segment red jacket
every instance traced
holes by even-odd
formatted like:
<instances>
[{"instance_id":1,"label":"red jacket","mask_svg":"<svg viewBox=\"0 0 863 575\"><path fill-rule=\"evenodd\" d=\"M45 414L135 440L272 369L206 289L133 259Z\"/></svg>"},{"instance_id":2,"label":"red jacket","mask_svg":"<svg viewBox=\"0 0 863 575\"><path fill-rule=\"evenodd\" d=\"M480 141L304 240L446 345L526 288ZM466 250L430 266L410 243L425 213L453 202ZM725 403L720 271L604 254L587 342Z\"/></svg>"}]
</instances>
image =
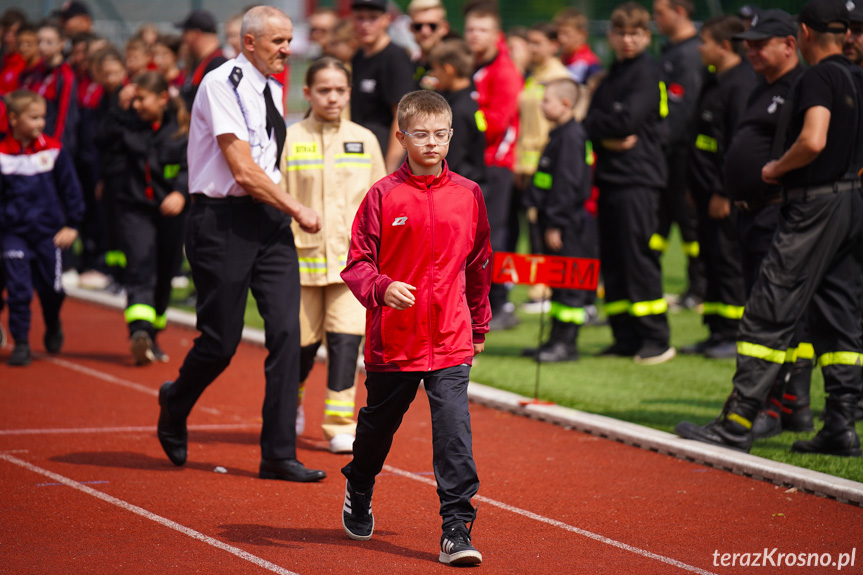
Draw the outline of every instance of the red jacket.
<instances>
[{"instance_id":1,"label":"red jacket","mask_svg":"<svg viewBox=\"0 0 863 575\"><path fill-rule=\"evenodd\" d=\"M473 77L478 97L477 104L487 123L485 133L486 140L485 161L487 166L503 167L513 170L515 161L515 150L519 127L519 119L518 98L523 86L523 79L503 45L495 58L478 69Z\"/></svg>"},{"instance_id":2,"label":"red jacket","mask_svg":"<svg viewBox=\"0 0 863 575\"><path fill-rule=\"evenodd\" d=\"M348 261L340 276L360 302L367 308L366 323L365 365L368 371L431 371L472 362L474 342L484 342L491 314L488 298L492 270L488 220L483 196L477 184L449 170L445 162L440 176L414 176L406 161L396 172L380 180L369 190L354 219ZM415 286L415 305L401 312L384 305L384 295L389 285L396 280Z\"/></svg>"}]
</instances>

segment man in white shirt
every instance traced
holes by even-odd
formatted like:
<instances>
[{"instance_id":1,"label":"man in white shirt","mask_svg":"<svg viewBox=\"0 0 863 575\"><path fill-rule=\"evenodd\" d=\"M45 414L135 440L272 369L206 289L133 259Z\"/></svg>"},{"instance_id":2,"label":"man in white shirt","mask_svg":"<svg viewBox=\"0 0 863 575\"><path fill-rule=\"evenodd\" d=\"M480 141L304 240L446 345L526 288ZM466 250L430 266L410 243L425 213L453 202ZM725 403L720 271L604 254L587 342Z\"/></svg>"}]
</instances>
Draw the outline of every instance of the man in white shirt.
<instances>
[{"instance_id":1,"label":"man in white shirt","mask_svg":"<svg viewBox=\"0 0 863 575\"><path fill-rule=\"evenodd\" d=\"M299 381L299 276L297 256L290 224L293 216L304 231L315 233L322 227L317 212L300 204L282 188L279 164L286 131L283 118L281 85L270 76L284 70L293 33L291 20L281 11L268 5L250 9L242 19L242 54L204 76L193 109L188 148L191 208L185 248L197 290L197 327L201 332L185 359L178 378L160 387L158 435L162 447L174 465L184 465L187 454L186 418L203 390L228 366L241 337L247 294L251 287L264 321L268 356L265 363L266 388L262 415L260 478L306 482L324 479L325 472L304 467L296 458L295 419Z\"/></svg>"}]
</instances>

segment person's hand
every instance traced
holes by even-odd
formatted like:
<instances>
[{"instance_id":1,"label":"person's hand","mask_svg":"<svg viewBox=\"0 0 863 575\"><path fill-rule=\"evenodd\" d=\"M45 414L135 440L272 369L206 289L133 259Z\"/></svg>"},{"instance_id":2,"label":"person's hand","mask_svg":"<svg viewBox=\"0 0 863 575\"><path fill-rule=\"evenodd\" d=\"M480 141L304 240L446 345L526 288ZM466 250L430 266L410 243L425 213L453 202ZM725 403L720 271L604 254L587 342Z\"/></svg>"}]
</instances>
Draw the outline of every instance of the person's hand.
<instances>
[{"instance_id":1,"label":"person's hand","mask_svg":"<svg viewBox=\"0 0 863 575\"><path fill-rule=\"evenodd\" d=\"M308 233L318 233L321 229L321 222L319 216L315 210L304 206L301 206L300 210L295 214L294 218L300 226L302 230Z\"/></svg>"},{"instance_id":2,"label":"person's hand","mask_svg":"<svg viewBox=\"0 0 863 575\"><path fill-rule=\"evenodd\" d=\"M712 219L718 220L726 218L730 216L730 199L719 194L713 194L709 200L708 213L709 217Z\"/></svg>"},{"instance_id":3,"label":"person's hand","mask_svg":"<svg viewBox=\"0 0 863 575\"><path fill-rule=\"evenodd\" d=\"M395 281L388 286L385 293L384 300L385 305L397 310L404 310L414 305L415 301L415 295L410 292L417 291L415 287L403 282Z\"/></svg>"},{"instance_id":4,"label":"person's hand","mask_svg":"<svg viewBox=\"0 0 863 575\"><path fill-rule=\"evenodd\" d=\"M120 91L118 95L118 103L121 109L128 110L130 107L132 100L135 96L137 88L135 84L131 83L123 87Z\"/></svg>"},{"instance_id":5,"label":"person's hand","mask_svg":"<svg viewBox=\"0 0 863 575\"><path fill-rule=\"evenodd\" d=\"M638 142L638 138L636 135L632 134L623 139L605 139L601 140L601 145L608 150L618 152L628 151L635 147Z\"/></svg>"},{"instance_id":6,"label":"person's hand","mask_svg":"<svg viewBox=\"0 0 863 575\"><path fill-rule=\"evenodd\" d=\"M68 227L63 227L54 235L53 241L55 246L61 249L67 249L72 246L72 245L78 236L78 232L76 229Z\"/></svg>"},{"instance_id":7,"label":"person's hand","mask_svg":"<svg viewBox=\"0 0 863 575\"><path fill-rule=\"evenodd\" d=\"M561 233L560 229L554 228L550 228L545 231L544 237L546 245L550 249L555 252L560 251L563 245Z\"/></svg>"},{"instance_id":8,"label":"person's hand","mask_svg":"<svg viewBox=\"0 0 863 575\"><path fill-rule=\"evenodd\" d=\"M484 342L480 343L473 343L474 356L478 355L484 351Z\"/></svg>"},{"instance_id":9,"label":"person's hand","mask_svg":"<svg viewBox=\"0 0 863 575\"><path fill-rule=\"evenodd\" d=\"M777 160L773 160L765 164L762 168L762 179L765 183L772 184L780 184L779 179L781 175L776 168L778 164Z\"/></svg>"},{"instance_id":10,"label":"person's hand","mask_svg":"<svg viewBox=\"0 0 863 575\"><path fill-rule=\"evenodd\" d=\"M173 191L165 197L165 198L161 203L159 208L162 215L172 217L180 214L185 206L185 198L181 192Z\"/></svg>"}]
</instances>

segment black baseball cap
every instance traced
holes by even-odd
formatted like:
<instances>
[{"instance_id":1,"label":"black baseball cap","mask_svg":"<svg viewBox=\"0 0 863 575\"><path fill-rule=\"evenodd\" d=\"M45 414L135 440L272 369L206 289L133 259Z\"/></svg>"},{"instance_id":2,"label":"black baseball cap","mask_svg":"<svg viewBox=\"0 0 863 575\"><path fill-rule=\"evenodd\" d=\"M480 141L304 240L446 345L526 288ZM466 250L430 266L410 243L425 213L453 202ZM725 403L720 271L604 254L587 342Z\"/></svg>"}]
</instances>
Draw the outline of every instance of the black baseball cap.
<instances>
[{"instance_id":1,"label":"black baseball cap","mask_svg":"<svg viewBox=\"0 0 863 575\"><path fill-rule=\"evenodd\" d=\"M387 12L387 0L352 0L351 5L351 9L367 9L378 10L383 12Z\"/></svg>"},{"instance_id":2,"label":"black baseball cap","mask_svg":"<svg viewBox=\"0 0 863 575\"><path fill-rule=\"evenodd\" d=\"M191 12L183 21L175 24L176 27L184 31L189 30L199 30L206 33L217 33L217 27L216 20L210 12L202 10L197 10Z\"/></svg>"},{"instance_id":3,"label":"black baseball cap","mask_svg":"<svg viewBox=\"0 0 863 575\"><path fill-rule=\"evenodd\" d=\"M849 11L849 19L851 23L863 23L863 0L850 0L846 3L846 7Z\"/></svg>"},{"instance_id":4,"label":"black baseball cap","mask_svg":"<svg viewBox=\"0 0 863 575\"><path fill-rule=\"evenodd\" d=\"M77 0L69 0L62 5L59 10L55 11L55 13L63 22L76 16L80 16L84 15L88 16L92 16L91 12L86 4Z\"/></svg>"},{"instance_id":5,"label":"black baseball cap","mask_svg":"<svg viewBox=\"0 0 863 575\"><path fill-rule=\"evenodd\" d=\"M849 9L843 0L810 0L801 10L798 16L798 22L806 25L813 30L820 32L841 33L847 31L850 22Z\"/></svg>"},{"instance_id":6,"label":"black baseball cap","mask_svg":"<svg viewBox=\"0 0 863 575\"><path fill-rule=\"evenodd\" d=\"M735 35L732 37L737 40L762 40L774 37L779 37L796 36L797 32L797 26L792 16L786 12L780 9L770 9L757 12L752 18L749 30Z\"/></svg>"}]
</instances>

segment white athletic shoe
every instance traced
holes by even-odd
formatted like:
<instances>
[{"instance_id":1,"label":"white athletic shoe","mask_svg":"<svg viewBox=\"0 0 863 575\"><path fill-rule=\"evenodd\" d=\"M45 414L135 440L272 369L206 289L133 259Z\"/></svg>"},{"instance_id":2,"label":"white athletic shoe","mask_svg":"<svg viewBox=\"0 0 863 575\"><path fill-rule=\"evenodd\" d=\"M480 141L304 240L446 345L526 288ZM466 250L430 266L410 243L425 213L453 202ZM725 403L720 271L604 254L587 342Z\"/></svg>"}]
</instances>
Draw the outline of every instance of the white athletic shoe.
<instances>
[{"instance_id":1,"label":"white athletic shoe","mask_svg":"<svg viewBox=\"0 0 863 575\"><path fill-rule=\"evenodd\" d=\"M297 408L295 424L296 435L299 436L304 432L305 428L305 416L304 409L302 403Z\"/></svg>"},{"instance_id":2,"label":"white athletic shoe","mask_svg":"<svg viewBox=\"0 0 863 575\"><path fill-rule=\"evenodd\" d=\"M344 433L346 434L338 434L331 439L329 449L333 453L352 453L353 444L355 439L355 435Z\"/></svg>"}]
</instances>

